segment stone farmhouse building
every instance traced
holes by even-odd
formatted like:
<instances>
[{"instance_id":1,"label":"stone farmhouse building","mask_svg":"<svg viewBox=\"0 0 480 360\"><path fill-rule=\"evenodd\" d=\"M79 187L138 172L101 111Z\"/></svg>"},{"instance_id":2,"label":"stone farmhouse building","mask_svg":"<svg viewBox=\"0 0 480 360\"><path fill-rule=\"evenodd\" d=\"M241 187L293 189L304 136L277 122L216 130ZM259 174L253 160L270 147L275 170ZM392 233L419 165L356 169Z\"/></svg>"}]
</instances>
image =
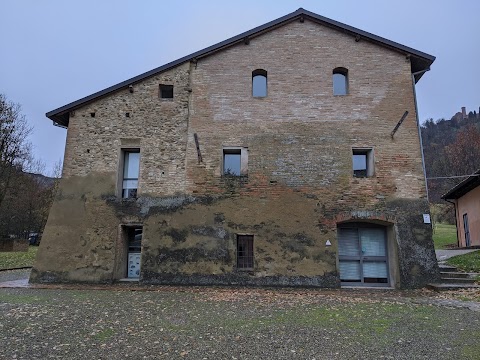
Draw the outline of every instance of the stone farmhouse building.
<instances>
[{"instance_id":1,"label":"stone farmhouse building","mask_svg":"<svg viewBox=\"0 0 480 360\"><path fill-rule=\"evenodd\" d=\"M438 270L433 247L415 97L415 84L435 61L433 56L301 9L288 15L47 113L54 124L68 128L62 181L47 223L31 278L31 282L109 282L132 280L147 284L195 284L338 287L347 286L419 287L437 278Z\"/></svg>"}]
</instances>

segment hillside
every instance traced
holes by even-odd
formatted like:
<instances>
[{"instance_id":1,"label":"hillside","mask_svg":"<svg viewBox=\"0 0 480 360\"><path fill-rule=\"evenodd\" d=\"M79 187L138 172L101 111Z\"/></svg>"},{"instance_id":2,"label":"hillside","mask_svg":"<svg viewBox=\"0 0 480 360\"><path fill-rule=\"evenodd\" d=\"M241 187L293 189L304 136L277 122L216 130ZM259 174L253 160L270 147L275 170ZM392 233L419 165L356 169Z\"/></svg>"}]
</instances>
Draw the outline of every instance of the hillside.
<instances>
[{"instance_id":1,"label":"hillside","mask_svg":"<svg viewBox=\"0 0 480 360\"><path fill-rule=\"evenodd\" d=\"M478 113L475 111L466 112L463 107L463 111L456 114L449 120L443 119L436 120L430 119L423 124L421 128L426 169L430 201L433 203L445 203L440 197L452 187L464 179L458 176L471 174L480 168L480 108ZM448 177L439 180L438 177Z\"/></svg>"}]
</instances>

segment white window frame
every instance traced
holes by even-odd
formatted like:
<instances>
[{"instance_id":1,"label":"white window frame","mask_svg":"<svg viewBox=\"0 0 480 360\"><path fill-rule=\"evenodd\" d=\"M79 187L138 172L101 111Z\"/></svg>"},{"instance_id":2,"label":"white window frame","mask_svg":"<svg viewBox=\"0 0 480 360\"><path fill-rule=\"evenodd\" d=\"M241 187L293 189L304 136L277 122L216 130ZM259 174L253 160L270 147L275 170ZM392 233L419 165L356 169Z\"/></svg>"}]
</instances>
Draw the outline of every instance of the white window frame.
<instances>
[{"instance_id":1,"label":"white window frame","mask_svg":"<svg viewBox=\"0 0 480 360\"><path fill-rule=\"evenodd\" d=\"M140 147L120 147L119 162L118 171L117 192L117 196L123 199L135 198L139 196L138 195L140 185L141 163L141 151ZM139 153L139 171L137 179L136 177L137 183L137 192L135 197L125 197L124 194L123 182L125 181L124 175L125 157L127 153Z\"/></svg>"}]
</instances>

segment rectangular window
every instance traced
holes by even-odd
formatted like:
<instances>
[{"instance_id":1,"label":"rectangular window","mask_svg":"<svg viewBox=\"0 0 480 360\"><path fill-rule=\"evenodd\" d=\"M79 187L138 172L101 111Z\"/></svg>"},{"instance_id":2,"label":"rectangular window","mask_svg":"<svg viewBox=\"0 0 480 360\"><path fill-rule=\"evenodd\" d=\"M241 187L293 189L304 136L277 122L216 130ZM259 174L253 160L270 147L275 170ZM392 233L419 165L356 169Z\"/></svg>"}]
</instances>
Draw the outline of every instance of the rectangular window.
<instances>
[{"instance_id":1,"label":"rectangular window","mask_svg":"<svg viewBox=\"0 0 480 360\"><path fill-rule=\"evenodd\" d=\"M132 149L123 151L124 158L123 159L123 167L122 190L122 198L137 198L138 179L139 175L140 155L139 149Z\"/></svg>"},{"instance_id":2,"label":"rectangular window","mask_svg":"<svg viewBox=\"0 0 480 360\"><path fill-rule=\"evenodd\" d=\"M464 215L463 213L463 221L465 237L465 246L468 247L470 246L470 234L469 229L468 216L466 212Z\"/></svg>"},{"instance_id":3,"label":"rectangular window","mask_svg":"<svg viewBox=\"0 0 480 360\"><path fill-rule=\"evenodd\" d=\"M123 225L122 227L123 237L126 247L125 259L127 263L126 270L127 278L132 279L139 279L140 275L141 265L141 258L142 238L143 228L140 226ZM121 256L119 260L122 258Z\"/></svg>"},{"instance_id":4,"label":"rectangular window","mask_svg":"<svg viewBox=\"0 0 480 360\"><path fill-rule=\"evenodd\" d=\"M223 176L246 176L247 174L248 153L246 148L236 147L229 147L223 149L223 156L222 160L223 164Z\"/></svg>"},{"instance_id":5,"label":"rectangular window","mask_svg":"<svg viewBox=\"0 0 480 360\"><path fill-rule=\"evenodd\" d=\"M373 151L372 149L352 149L353 175L355 177L369 177L373 176L374 172Z\"/></svg>"},{"instance_id":6,"label":"rectangular window","mask_svg":"<svg viewBox=\"0 0 480 360\"><path fill-rule=\"evenodd\" d=\"M173 99L173 85L167 85L161 84L160 87L160 98L165 99Z\"/></svg>"},{"instance_id":7,"label":"rectangular window","mask_svg":"<svg viewBox=\"0 0 480 360\"><path fill-rule=\"evenodd\" d=\"M237 235L237 269L251 270L254 268L253 249L253 235Z\"/></svg>"}]
</instances>

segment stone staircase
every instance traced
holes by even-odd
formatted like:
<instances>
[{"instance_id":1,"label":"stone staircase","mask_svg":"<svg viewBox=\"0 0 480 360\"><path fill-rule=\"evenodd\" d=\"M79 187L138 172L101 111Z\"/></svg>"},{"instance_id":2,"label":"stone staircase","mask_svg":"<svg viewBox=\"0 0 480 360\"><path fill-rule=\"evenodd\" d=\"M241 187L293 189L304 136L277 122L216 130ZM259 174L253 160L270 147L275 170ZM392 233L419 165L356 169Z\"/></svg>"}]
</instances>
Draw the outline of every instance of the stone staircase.
<instances>
[{"instance_id":1,"label":"stone staircase","mask_svg":"<svg viewBox=\"0 0 480 360\"><path fill-rule=\"evenodd\" d=\"M438 291L454 290L465 289L480 289L480 285L477 285L476 282L480 282L480 273L468 273L459 271L456 267L448 265L441 263L439 263L440 274L441 278L439 283L428 284L427 288Z\"/></svg>"}]
</instances>

